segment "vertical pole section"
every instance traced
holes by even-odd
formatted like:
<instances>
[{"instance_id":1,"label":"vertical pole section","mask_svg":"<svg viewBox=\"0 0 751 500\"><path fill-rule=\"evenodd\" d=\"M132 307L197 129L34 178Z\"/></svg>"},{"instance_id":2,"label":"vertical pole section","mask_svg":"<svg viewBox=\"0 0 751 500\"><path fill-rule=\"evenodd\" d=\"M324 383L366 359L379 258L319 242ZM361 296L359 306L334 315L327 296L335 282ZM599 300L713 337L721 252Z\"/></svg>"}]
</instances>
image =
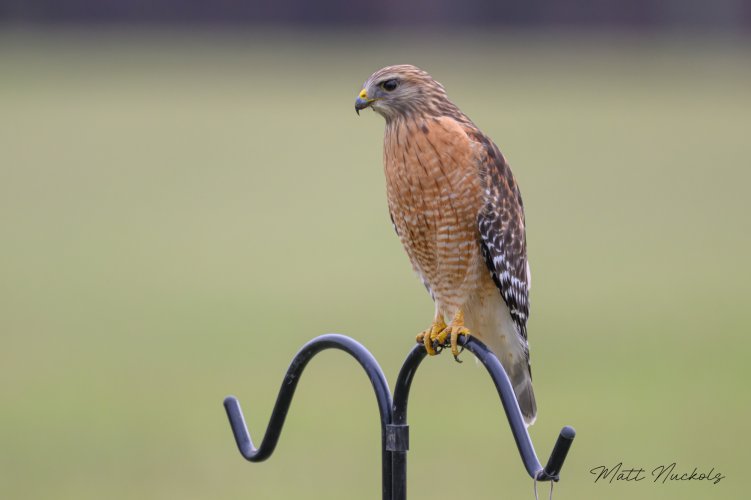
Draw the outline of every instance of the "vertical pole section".
<instances>
[{"instance_id":1,"label":"vertical pole section","mask_svg":"<svg viewBox=\"0 0 751 500\"><path fill-rule=\"evenodd\" d=\"M575 430L569 426L565 426L561 431L548 461L544 470L545 474L557 480L566 457L575 437Z\"/></svg>"},{"instance_id":2,"label":"vertical pole section","mask_svg":"<svg viewBox=\"0 0 751 500\"><path fill-rule=\"evenodd\" d=\"M412 381L418 367L426 355L426 352L422 345L416 345L409 353L399 372L395 386L392 417L393 421L392 427L395 435L395 444L392 453L393 493L393 500L406 500L407 494L407 452L409 448L409 428L407 424L407 414L408 400Z\"/></svg>"}]
</instances>

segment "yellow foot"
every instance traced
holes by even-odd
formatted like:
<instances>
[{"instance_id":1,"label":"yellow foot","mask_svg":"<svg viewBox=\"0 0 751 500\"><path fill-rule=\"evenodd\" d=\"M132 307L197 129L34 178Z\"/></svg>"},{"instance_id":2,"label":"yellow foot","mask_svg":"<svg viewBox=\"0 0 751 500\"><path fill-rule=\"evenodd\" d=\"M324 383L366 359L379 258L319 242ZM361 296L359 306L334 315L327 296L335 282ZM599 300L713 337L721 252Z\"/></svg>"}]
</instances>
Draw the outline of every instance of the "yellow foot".
<instances>
[{"instance_id":1,"label":"yellow foot","mask_svg":"<svg viewBox=\"0 0 751 500\"><path fill-rule=\"evenodd\" d=\"M460 335L470 336L470 331L462 325L453 324L446 328L435 337L438 345L442 346L446 344L447 338L449 341L452 354L457 362L462 362L458 358L460 352L458 345L458 339Z\"/></svg>"},{"instance_id":2,"label":"yellow foot","mask_svg":"<svg viewBox=\"0 0 751 500\"><path fill-rule=\"evenodd\" d=\"M447 327L436 336L435 339L440 346L445 345L447 338L449 341L452 354L457 362L461 362L458 358L460 351L458 347L458 339L460 335L470 336L470 332L464 325L464 316L463 311L458 310L455 315L450 326Z\"/></svg>"},{"instance_id":3,"label":"yellow foot","mask_svg":"<svg viewBox=\"0 0 751 500\"><path fill-rule=\"evenodd\" d=\"M447 327L442 317L434 318L434 321L431 327L417 335L416 340L424 345L427 353L432 356L438 354L438 351L434 348L433 343L441 332L445 330Z\"/></svg>"}]
</instances>

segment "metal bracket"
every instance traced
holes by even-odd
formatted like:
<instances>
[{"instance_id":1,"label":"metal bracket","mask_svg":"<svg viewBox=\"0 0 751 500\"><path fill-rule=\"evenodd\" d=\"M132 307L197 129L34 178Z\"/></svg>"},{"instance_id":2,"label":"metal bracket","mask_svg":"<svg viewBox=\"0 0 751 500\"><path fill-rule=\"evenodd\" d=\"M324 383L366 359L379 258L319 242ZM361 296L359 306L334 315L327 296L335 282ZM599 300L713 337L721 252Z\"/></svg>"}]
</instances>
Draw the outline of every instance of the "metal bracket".
<instances>
[{"instance_id":1,"label":"metal bracket","mask_svg":"<svg viewBox=\"0 0 751 500\"><path fill-rule=\"evenodd\" d=\"M394 451L405 452L409 450L409 426L405 424L403 425L388 424L386 427L386 451Z\"/></svg>"}]
</instances>

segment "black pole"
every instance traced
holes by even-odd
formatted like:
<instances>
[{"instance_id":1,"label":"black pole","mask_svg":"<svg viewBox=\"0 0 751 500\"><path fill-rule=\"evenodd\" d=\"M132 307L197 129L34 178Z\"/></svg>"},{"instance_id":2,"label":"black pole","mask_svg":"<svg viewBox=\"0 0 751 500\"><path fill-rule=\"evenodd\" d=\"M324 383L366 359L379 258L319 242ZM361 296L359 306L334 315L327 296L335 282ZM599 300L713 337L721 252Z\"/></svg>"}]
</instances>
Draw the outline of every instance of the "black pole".
<instances>
[{"instance_id":1,"label":"black pole","mask_svg":"<svg viewBox=\"0 0 751 500\"><path fill-rule=\"evenodd\" d=\"M387 449L387 427L392 421L392 407L391 394L385 376L372 354L359 343L348 337L336 334L326 334L318 337L305 344L293 359L285 375L263 439L259 447L255 449L238 401L234 396L225 397L224 404L237 446L240 452L248 461L259 462L267 459L273 453L280 435L293 397L302 372L313 356L326 349L338 349L346 352L355 358L367 373L375 392L380 413L382 445L382 500L391 500L392 482L392 473L391 454Z\"/></svg>"},{"instance_id":2,"label":"black pole","mask_svg":"<svg viewBox=\"0 0 751 500\"><path fill-rule=\"evenodd\" d=\"M407 459L406 455L409 447L409 428L407 424L407 416L408 400L412 382L417 369L423 359L427 354L423 345L418 343L409 353L400 370L395 384L393 408L393 427L400 429L402 436L402 447L392 452L393 490L393 500L406 500L407 492Z\"/></svg>"},{"instance_id":3,"label":"black pole","mask_svg":"<svg viewBox=\"0 0 751 500\"><path fill-rule=\"evenodd\" d=\"M461 336L459 340L460 344L475 355L485 367L490 375L498 392L514 437L517 447L528 474L539 481L558 481L559 473L575 435L573 427L566 426L562 430L545 468L541 466L536 454L527 430L510 381L502 365L496 356L480 341L474 337Z\"/></svg>"},{"instance_id":4,"label":"black pole","mask_svg":"<svg viewBox=\"0 0 751 500\"><path fill-rule=\"evenodd\" d=\"M486 368L497 389L522 460L529 475L540 481L558 480L559 473L575 435L574 428L564 427L554 447L546 467L542 467L537 457L526 427L509 379L500 361L482 342L473 337L460 336L459 343L476 356ZM393 427L399 427L404 437L405 447L393 451L392 465L394 484L394 500L406 500L408 435L407 419L409 395L415 374L426 354L424 346L418 343L409 353L400 370L395 386L393 404Z\"/></svg>"},{"instance_id":5,"label":"black pole","mask_svg":"<svg viewBox=\"0 0 751 500\"><path fill-rule=\"evenodd\" d=\"M225 398L224 404L238 448L243 456L251 462L263 461L272 454L277 443L300 376L310 359L320 351L331 348L342 350L353 356L366 371L376 395L381 419L382 463L382 500L406 500L406 455L409 448L409 428L407 424L407 413L409 394L416 371L427 354L421 343L413 347L402 366L396 381L393 402L384 374L372 354L359 343L348 337L336 334L326 334L311 340L295 356L286 373L265 434L259 448L254 447L237 399L231 396ZM544 468L540 464L528 433L508 376L498 358L480 341L473 337L460 336L459 343L478 358L487 370L496 387L523 463L529 475L539 481L558 481L560 472L575 435L574 429L567 426L563 428Z\"/></svg>"}]
</instances>

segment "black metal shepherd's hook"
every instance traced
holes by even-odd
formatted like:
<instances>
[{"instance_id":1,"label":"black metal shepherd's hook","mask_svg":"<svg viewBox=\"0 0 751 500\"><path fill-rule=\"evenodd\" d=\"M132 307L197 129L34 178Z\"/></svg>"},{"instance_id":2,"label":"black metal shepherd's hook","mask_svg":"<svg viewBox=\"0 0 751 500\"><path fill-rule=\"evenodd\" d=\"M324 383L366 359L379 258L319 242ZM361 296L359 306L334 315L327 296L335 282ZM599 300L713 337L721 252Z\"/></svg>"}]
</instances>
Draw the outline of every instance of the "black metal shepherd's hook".
<instances>
[{"instance_id":1,"label":"black metal shepherd's hook","mask_svg":"<svg viewBox=\"0 0 751 500\"><path fill-rule=\"evenodd\" d=\"M381 419L382 463L382 500L406 500L406 456L409 438L407 419L407 410L410 387L416 371L426 354L424 346L418 343L408 355L399 373L396 383L393 402L385 376L372 354L360 344L347 336L335 334L326 334L318 337L305 344L292 361L283 380L266 432L260 446L256 448L253 444L238 401L234 396L225 397L224 404L237 445L243 457L252 462L259 462L268 458L273 452L277 443L300 376L310 359L323 350L332 348L342 350L353 356L367 373L375 392ZM476 356L483 364L493 380L501 400L522 460L529 475L539 481L558 481L560 471L575 435L574 429L567 426L562 429L545 468L540 464L527 431L509 379L498 358L477 338L461 336L458 342Z\"/></svg>"}]
</instances>

